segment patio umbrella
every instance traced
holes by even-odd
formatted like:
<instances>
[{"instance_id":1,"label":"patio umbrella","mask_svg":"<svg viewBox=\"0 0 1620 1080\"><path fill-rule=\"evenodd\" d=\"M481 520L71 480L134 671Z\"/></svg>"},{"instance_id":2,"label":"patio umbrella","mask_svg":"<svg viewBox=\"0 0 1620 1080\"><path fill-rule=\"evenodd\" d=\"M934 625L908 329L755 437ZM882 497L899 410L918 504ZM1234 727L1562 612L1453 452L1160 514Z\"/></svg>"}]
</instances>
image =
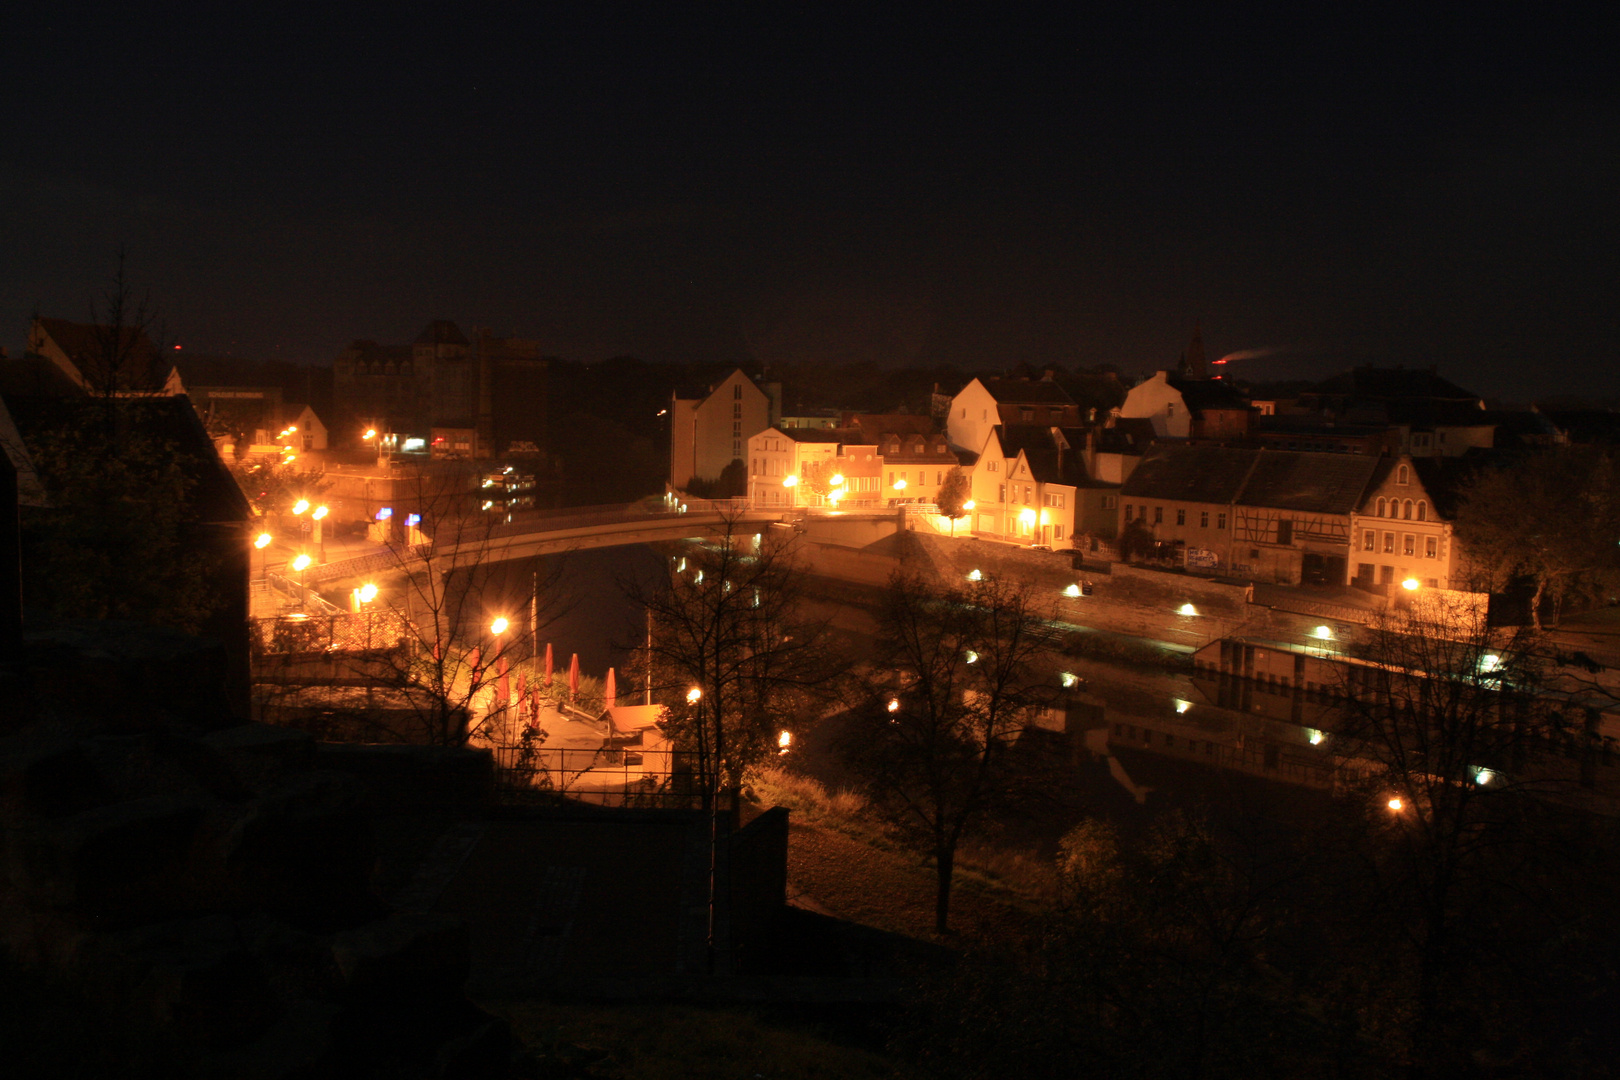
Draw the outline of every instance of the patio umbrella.
<instances>
[{"instance_id":1,"label":"patio umbrella","mask_svg":"<svg viewBox=\"0 0 1620 1080\"><path fill-rule=\"evenodd\" d=\"M481 661L481 653L479 647L473 646L468 655L468 663L470 668L471 682L471 688L476 691L481 675L480 665Z\"/></svg>"},{"instance_id":2,"label":"patio umbrella","mask_svg":"<svg viewBox=\"0 0 1620 1080\"><path fill-rule=\"evenodd\" d=\"M569 673L569 687L571 700L577 696L579 681L579 662L577 653L573 653L571 659Z\"/></svg>"},{"instance_id":3,"label":"patio umbrella","mask_svg":"<svg viewBox=\"0 0 1620 1080\"><path fill-rule=\"evenodd\" d=\"M549 641L546 645L544 667L545 673L544 684L549 687L553 684L553 654L552 645Z\"/></svg>"},{"instance_id":4,"label":"patio umbrella","mask_svg":"<svg viewBox=\"0 0 1620 1080\"><path fill-rule=\"evenodd\" d=\"M497 701L499 707L504 708L510 700L510 687L507 657L501 656L498 661L498 669L499 675Z\"/></svg>"},{"instance_id":5,"label":"patio umbrella","mask_svg":"<svg viewBox=\"0 0 1620 1080\"><path fill-rule=\"evenodd\" d=\"M516 699L521 705L527 701L528 695L528 681L526 669L520 669L518 673Z\"/></svg>"},{"instance_id":6,"label":"patio umbrella","mask_svg":"<svg viewBox=\"0 0 1620 1080\"><path fill-rule=\"evenodd\" d=\"M616 690L615 670L610 666L607 673L605 685L604 700L604 705L606 709L611 709L615 706Z\"/></svg>"}]
</instances>

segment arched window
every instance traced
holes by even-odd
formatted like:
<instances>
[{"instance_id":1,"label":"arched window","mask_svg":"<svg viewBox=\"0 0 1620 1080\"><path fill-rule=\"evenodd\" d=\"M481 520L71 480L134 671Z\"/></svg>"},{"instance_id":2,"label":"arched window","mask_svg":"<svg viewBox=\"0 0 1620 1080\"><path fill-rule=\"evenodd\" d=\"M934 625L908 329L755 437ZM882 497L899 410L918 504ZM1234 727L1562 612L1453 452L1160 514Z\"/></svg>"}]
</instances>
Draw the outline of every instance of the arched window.
<instances>
[{"instance_id":1,"label":"arched window","mask_svg":"<svg viewBox=\"0 0 1620 1080\"><path fill-rule=\"evenodd\" d=\"M1403 518L1407 520L1412 520L1414 509L1414 504L1412 500L1408 499L1404 501L1403 512Z\"/></svg>"},{"instance_id":2,"label":"arched window","mask_svg":"<svg viewBox=\"0 0 1620 1080\"><path fill-rule=\"evenodd\" d=\"M1427 512L1426 501L1419 501L1417 504L1417 520L1422 521L1427 521Z\"/></svg>"},{"instance_id":3,"label":"arched window","mask_svg":"<svg viewBox=\"0 0 1620 1080\"><path fill-rule=\"evenodd\" d=\"M1385 498L1381 497L1377 499L1376 510L1376 516L1380 518L1384 517L1386 513L1386 502Z\"/></svg>"},{"instance_id":4,"label":"arched window","mask_svg":"<svg viewBox=\"0 0 1620 1080\"><path fill-rule=\"evenodd\" d=\"M1397 476L1397 483L1401 485L1405 485L1409 483L1409 467L1403 464L1398 467Z\"/></svg>"}]
</instances>

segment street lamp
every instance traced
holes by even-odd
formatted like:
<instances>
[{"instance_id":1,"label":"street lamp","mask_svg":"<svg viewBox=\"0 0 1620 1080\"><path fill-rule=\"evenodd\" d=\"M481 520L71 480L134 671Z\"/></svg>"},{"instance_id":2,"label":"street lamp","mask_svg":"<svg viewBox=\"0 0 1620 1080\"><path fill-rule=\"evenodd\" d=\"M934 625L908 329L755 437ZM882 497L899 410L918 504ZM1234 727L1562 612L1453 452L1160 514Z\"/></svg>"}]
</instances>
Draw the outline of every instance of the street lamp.
<instances>
[{"instance_id":1,"label":"street lamp","mask_svg":"<svg viewBox=\"0 0 1620 1080\"><path fill-rule=\"evenodd\" d=\"M501 634L505 632L509 625L508 620L504 617L497 617L492 622L490 627L492 634L497 637Z\"/></svg>"},{"instance_id":2,"label":"street lamp","mask_svg":"<svg viewBox=\"0 0 1620 1080\"><path fill-rule=\"evenodd\" d=\"M329 514L329 508L324 505L316 506L311 515L313 523L314 543L318 546L321 563L325 563L322 520Z\"/></svg>"},{"instance_id":3,"label":"street lamp","mask_svg":"<svg viewBox=\"0 0 1620 1080\"><path fill-rule=\"evenodd\" d=\"M1420 581L1414 577L1408 577L1402 581L1402 588L1410 592L1414 592L1420 588Z\"/></svg>"},{"instance_id":4,"label":"street lamp","mask_svg":"<svg viewBox=\"0 0 1620 1080\"><path fill-rule=\"evenodd\" d=\"M308 593L306 572L312 561L309 555L301 553L293 561L291 565L294 570L300 573L301 607L308 607Z\"/></svg>"}]
</instances>

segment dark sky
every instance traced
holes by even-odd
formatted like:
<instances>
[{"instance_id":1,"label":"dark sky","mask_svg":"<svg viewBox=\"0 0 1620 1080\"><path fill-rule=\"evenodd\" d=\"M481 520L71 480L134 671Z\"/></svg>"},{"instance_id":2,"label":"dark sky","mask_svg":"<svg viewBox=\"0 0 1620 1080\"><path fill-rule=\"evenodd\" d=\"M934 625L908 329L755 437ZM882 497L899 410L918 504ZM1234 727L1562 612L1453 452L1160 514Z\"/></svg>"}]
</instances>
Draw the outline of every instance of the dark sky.
<instances>
[{"instance_id":1,"label":"dark sky","mask_svg":"<svg viewBox=\"0 0 1620 1080\"><path fill-rule=\"evenodd\" d=\"M1442 18L1417 5L1302 15L1309 23L1230 13L1199 20L1159 13L943 16L929 9L703 5L701 14L591 6L582 15L490 14L400 4L358 15L338 6L179 17L39 4L6 19L6 136L0 150L0 343L20 347L31 310L81 319L121 245L185 349L326 363L357 336L402 343L435 316L540 339L550 352L583 361L627 352L649 359L1116 364L1141 372L1173 361L1198 323L1211 353L1280 346L1281 354L1232 366L1250 377L1320 376L1356 362L1427 364L1484 394L1620 393L1620 16L1471 12Z\"/></svg>"}]
</instances>

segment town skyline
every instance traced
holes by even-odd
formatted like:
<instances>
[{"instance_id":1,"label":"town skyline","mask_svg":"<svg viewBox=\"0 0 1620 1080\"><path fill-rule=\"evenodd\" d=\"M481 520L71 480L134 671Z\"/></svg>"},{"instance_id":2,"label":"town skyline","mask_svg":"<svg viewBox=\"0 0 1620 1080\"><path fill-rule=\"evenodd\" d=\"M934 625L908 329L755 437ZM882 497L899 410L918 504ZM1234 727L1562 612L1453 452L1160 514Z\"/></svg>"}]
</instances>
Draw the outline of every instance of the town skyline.
<instances>
[{"instance_id":1,"label":"town skyline","mask_svg":"<svg viewBox=\"0 0 1620 1080\"><path fill-rule=\"evenodd\" d=\"M233 13L197 19L112 15L81 26L57 8L21 17L15 83L25 96L0 171L7 192L0 223L15 256L0 274L0 297L15 314L0 342L17 350L28 311L81 321L121 249L185 350L324 365L353 340L406 341L424 321L442 317L539 342L543 353L583 362L630 354L653 362L1112 365L1141 376L1172 362L1198 326L1212 354L1273 349L1234 373L1252 379L1318 379L1356 365L1435 367L1496 398L1605 393L1614 359L1616 128L1613 19L1415 15L1399 23L1321 11L1291 22L1233 13L1203 21L1139 12L1081 18L825 19L810 15L407 17L384 25L346 14L310 32Z\"/></svg>"}]
</instances>

